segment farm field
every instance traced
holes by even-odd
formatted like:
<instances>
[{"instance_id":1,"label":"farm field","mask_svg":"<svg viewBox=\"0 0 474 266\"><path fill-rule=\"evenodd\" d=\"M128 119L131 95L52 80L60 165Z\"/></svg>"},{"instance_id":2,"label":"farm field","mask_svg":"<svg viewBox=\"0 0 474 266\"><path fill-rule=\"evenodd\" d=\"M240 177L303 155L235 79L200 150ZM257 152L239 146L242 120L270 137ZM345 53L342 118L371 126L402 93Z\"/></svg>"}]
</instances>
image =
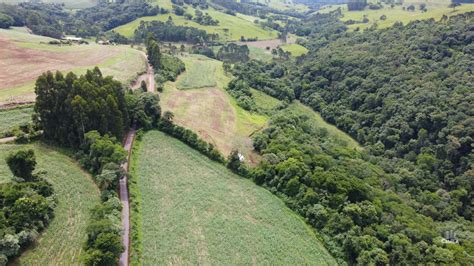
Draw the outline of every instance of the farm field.
<instances>
[{"instance_id":1,"label":"farm field","mask_svg":"<svg viewBox=\"0 0 474 266\"><path fill-rule=\"evenodd\" d=\"M178 77L177 82L165 82L164 91L160 94L163 111L172 111L175 115L174 120L177 124L183 126L192 130L205 140L213 144L226 156L228 155L233 148L237 148L244 155L247 162L251 164L256 164L259 160L258 155L253 152L252 142L249 136L254 132L262 128L266 125L267 117L247 112L237 105L235 101L224 89L231 78L224 73L222 66L222 62L198 55L189 55L181 58L186 64L187 71ZM180 90L178 85L183 83L185 79L187 84L196 84L194 88L186 87L186 90ZM216 86L206 87L199 86L205 83L214 84ZM193 67L193 63L201 66L206 63L209 67ZM206 69L206 75L202 74L201 69Z\"/></svg>"},{"instance_id":2,"label":"farm field","mask_svg":"<svg viewBox=\"0 0 474 266\"><path fill-rule=\"evenodd\" d=\"M140 51L131 48L126 46L102 46L94 44L86 45L60 46L61 47L45 44L53 39L27 33L20 28L12 30L0 30L0 56L2 59L0 62L0 103L15 100L34 100L34 94L33 89L36 78L44 72L49 70L54 71L58 70L63 72L72 71L77 74L85 73L86 70L95 66L99 66L104 75L113 75L115 79L127 84L131 82L139 72L143 72L146 68L145 60Z\"/></svg>"},{"instance_id":3,"label":"farm field","mask_svg":"<svg viewBox=\"0 0 474 266\"><path fill-rule=\"evenodd\" d=\"M136 162L135 176L139 176L138 184L142 201L141 205L143 241L143 252L142 261L144 265L156 265L173 264L186 265L190 264L211 265L264 265L279 264L336 265L335 261L320 243L313 232L302 219L289 210L282 201L263 188L256 186L253 182L233 174L223 166L210 160L178 140L157 131L151 131L144 135L140 148L133 158Z\"/></svg>"},{"instance_id":4,"label":"farm field","mask_svg":"<svg viewBox=\"0 0 474 266\"><path fill-rule=\"evenodd\" d=\"M273 39L277 38L277 32L273 30L266 30L253 23L253 21L249 21L249 16L243 16L239 14L234 16L223 13L209 7L208 10L203 11L219 21L219 25L215 26L209 26L201 25L193 21L187 20L182 16L178 16L173 13L165 14L160 14L156 16L138 18L134 21L116 28L113 30L127 37L133 37L134 31L139 25L141 21L156 21L154 20L166 22L170 16L176 25L187 26L193 27L204 30L209 33L215 33L219 34L220 39L225 41L238 40L243 36L247 38L252 38L256 37L260 40ZM172 6L170 0L158 0L157 4L161 7L171 10ZM187 6L186 12L192 14L194 17L195 9L190 6Z\"/></svg>"},{"instance_id":5,"label":"farm field","mask_svg":"<svg viewBox=\"0 0 474 266\"><path fill-rule=\"evenodd\" d=\"M15 127L28 122L32 120L33 106L23 106L10 109L0 109L0 137L7 131Z\"/></svg>"},{"instance_id":6,"label":"farm field","mask_svg":"<svg viewBox=\"0 0 474 266\"><path fill-rule=\"evenodd\" d=\"M58 204L55 210L55 216L48 228L44 231L35 247L27 250L23 254L18 260L18 264L25 265L82 265L80 259L81 249L86 237L86 225L89 215L89 211L95 204L99 203L99 192L89 175L82 171L78 165L72 160L57 150L43 144L25 145L2 144L0 147L0 182L6 182L11 175L10 171L6 165L5 158L10 152L24 148L30 148L34 149L38 164L36 169L45 169L48 173L49 180L53 185L58 200Z\"/></svg>"},{"instance_id":7,"label":"farm field","mask_svg":"<svg viewBox=\"0 0 474 266\"><path fill-rule=\"evenodd\" d=\"M255 102L258 107L264 110L266 110L270 111L281 103L281 101L273 97L268 95L265 93L255 89L251 89L251 92Z\"/></svg>"},{"instance_id":8,"label":"farm field","mask_svg":"<svg viewBox=\"0 0 474 266\"><path fill-rule=\"evenodd\" d=\"M375 10L366 9L361 11L347 11L347 5L334 5L317 12L327 12L335 9L338 7L342 7L343 14L342 21L354 20L355 21L361 21L365 15L369 19L369 23L358 23L347 26L351 29L355 29L359 27L362 30L366 29L376 23L379 28L386 28L392 26L395 22L399 21L405 24L409 23L410 21L434 18L435 20L439 20L444 15L451 16L471 11L474 11L474 4L463 4L457 7L453 11L453 8L449 8L450 0L408 0L404 2L403 6L395 6L391 9L390 5L384 5L383 9ZM426 4L427 12L422 12L419 8L420 4ZM411 5L415 5L415 11L408 11L402 9L406 8ZM386 16L386 20L381 20L382 15Z\"/></svg>"}]
</instances>

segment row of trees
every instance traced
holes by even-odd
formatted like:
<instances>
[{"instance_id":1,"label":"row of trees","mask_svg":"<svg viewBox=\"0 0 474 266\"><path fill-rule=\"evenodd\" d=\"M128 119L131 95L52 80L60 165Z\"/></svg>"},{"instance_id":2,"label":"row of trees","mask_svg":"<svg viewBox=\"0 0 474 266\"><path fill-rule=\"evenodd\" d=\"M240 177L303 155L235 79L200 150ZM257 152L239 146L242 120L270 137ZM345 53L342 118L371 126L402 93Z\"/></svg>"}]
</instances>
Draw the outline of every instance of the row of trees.
<instances>
[{"instance_id":1,"label":"row of trees","mask_svg":"<svg viewBox=\"0 0 474 266\"><path fill-rule=\"evenodd\" d=\"M20 150L9 154L6 159L7 164L14 176L10 182L0 184L0 265L6 265L9 259L20 254L21 250L34 242L38 237L40 232L45 229L53 218L56 201L52 185L45 180L47 173L43 171L34 172L37 164L35 155L33 150L29 149L27 150Z\"/></svg>"},{"instance_id":2,"label":"row of trees","mask_svg":"<svg viewBox=\"0 0 474 266\"><path fill-rule=\"evenodd\" d=\"M150 32L153 36L161 41L176 42L186 42L194 44L200 43L204 43L210 41L217 40L218 36L217 34L207 34L206 31L197 29L193 27L183 26L176 26L171 19L166 22L157 21L153 21L147 22L141 21L139 26L135 31L134 40L137 42L145 42L150 34Z\"/></svg>"}]
</instances>

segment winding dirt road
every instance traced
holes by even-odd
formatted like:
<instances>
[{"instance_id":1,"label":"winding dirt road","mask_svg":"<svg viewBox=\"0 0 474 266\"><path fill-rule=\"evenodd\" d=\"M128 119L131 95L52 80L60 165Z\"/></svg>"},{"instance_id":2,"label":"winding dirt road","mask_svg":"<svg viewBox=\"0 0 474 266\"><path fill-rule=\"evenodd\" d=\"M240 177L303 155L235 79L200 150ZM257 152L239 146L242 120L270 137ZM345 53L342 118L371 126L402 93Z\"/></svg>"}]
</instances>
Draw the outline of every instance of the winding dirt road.
<instances>
[{"instance_id":1,"label":"winding dirt road","mask_svg":"<svg viewBox=\"0 0 474 266\"><path fill-rule=\"evenodd\" d=\"M136 89L140 88L142 80L143 81L145 81L147 85L147 91L150 92L154 92L156 87L155 86L154 71L153 67L149 64L148 64L146 73L143 74L139 76L135 82L131 85L132 90L136 90ZM147 57L145 53L142 53L142 56L148 61Z\"/></svg>"}]
</instances>

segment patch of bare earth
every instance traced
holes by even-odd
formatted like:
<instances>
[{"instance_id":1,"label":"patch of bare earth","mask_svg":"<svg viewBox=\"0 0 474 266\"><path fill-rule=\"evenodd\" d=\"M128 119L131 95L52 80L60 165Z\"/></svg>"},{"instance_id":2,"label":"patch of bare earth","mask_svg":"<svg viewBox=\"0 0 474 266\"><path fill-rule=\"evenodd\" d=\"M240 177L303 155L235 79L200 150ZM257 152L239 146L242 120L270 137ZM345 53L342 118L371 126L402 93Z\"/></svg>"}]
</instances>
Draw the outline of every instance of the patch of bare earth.
<instances>
[{"instance_id":1,"label":"patch of bare earth","mask_svg":"<svg viewBox=\"0 0 474 266\"><path fill-rule=\"evenodd\" d=\"M279 39L274 39L272 40L253 41L239 42L237 42L238 44L243 45L253 46L259 48L265 49L268 47L271 49L269 50L277 48L278 46L282 44L281 40Z\"/></svg>"},{"instance_id":2,"label":"patch of bare earth","mask_svg":"<svg viewBox=\"0 0 474 266\"><path fill-rule=\"evenodd\" d=\"M35 80L38 76L47 71L63 71L72 70L73 68L91 66L97 65L106 60L115 56L121 52L121 49L114 47L91 46L86 49L81 49L59 52L19 47L13 42L0 35L0 89L18 87L27 83Z\"/></svg>"}]
</instances>

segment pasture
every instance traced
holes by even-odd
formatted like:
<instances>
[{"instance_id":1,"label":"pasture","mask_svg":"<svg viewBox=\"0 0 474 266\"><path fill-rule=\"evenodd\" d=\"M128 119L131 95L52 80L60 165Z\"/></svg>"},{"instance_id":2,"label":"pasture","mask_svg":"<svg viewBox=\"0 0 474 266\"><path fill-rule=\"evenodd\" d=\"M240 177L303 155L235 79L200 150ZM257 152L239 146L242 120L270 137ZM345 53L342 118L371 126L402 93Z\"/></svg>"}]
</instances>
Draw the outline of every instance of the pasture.
<instances>
[{"instance_id":1,"label":"pasture","mask_svg":"<svg viewBox=\"0 0 474 266\"><path fill-rule=\"evenodd\" d=\"M302 219L287 208L284 203L265 189L257 186L251 181L235 175L221 165L210 160L178 140L157 131L151 131L144 135L140 149L133 155L136 165L134 175L139 177L138 184L142 199L141 206L143 241L143 250L142 265L289 265L336 265L335 261L318 240L314 232Z\"/></svg>"},{"instance_id":2,"label":"pasture","mask_svg":"<svg viewBox=\"0 0 474 266\"><path fill-rule=\"evenodd\" d=\"M214 144L226 157L233 148L237 148L245 156L247 163L254 164L259 161L259 156L254 152L250 135L265 126L267 117L247 112L237 105L235 100L224 89L231 78L224 73L222 66L222 62L197 55L190 55L181 58L186 64L186 72L181 75L176 82L165 82L164 91L160 94L162 111L171 111L175 114L174 122L192 130L205 140ZM185 90L179 88L179 83L183 84L182 80L186 80L185 84L195 85L191 87L187 86ZM210 87L202 87L204 83L216 85ZM205 76L202 71L207 71Z\"/></svg>"},{"instance_id":3,"label":"pasture","mask_svg":"<svg viewBox=\"0 0 474 266\"><path fill-rule=\"evenodd\" d=\"M36 245L26 250L18 260L18 264L25 265L81 265L80 256L83 244L86 238L86 228L89 215L89 211L95 204L99 203L99 192L97 188L89 175L82 170L74 161L55 148L40 143L31 145L22 145L4 144L0 145L0 182L4 182L8 181L11 174L5 161L6 156L11 152L24 148L30 148L34 149L38 164L36 169L45 169L48 173L48 181L52 183L59 203L55 209L55 216L48 228L44 231Z\"/></svg>"},{"instance_id":4,"label":"pasture","mask_svg":"<svg viewBox=\"0 0 474 266\"><path fill-rule=\"evenodd\" d=\"M308 49L298 44L294 43L292 44L285 44L280 46L284 51L289 52L290 52L292 56L297 57L306 54L308 51Z\"/></svg>"},{"instance_id":5,"label":"pasture","mask_svg":"<svg viewBox=\"0 0 474 266\"><path fill-rule=\"evenodd\" d=\"M33 106L29 105L30 106L22 106L14 108L8 109L0 109L0 138L5 132L9 131L18 126L29 122L32 120Z\"/></svg>"},{"instance_id":6,"label":"pasture","mask_svg":"<svg viewBox=\"0 0 474 266\"><path fill-rule=\"evenodd\" d=\"M0 30L0 72L0 103L15 100L33 100L35 96L33 90L34 86L34 82L38 76L47 71L59 71L63 72L72 71L77 74L83 74L86 70L95 66L99 66L104 75L113 75L118 80L128 85L137 75L137 73L142 72L146 69L145 59L141 56L141 52L126 46L102 46L94 44L84 45L60 46L54 46L46 43L54 39L30 34L20 29L14 29L12 30Z\"/></svg>"},{"instance_id":7,"label":"pasture","mask_svg":"<svg viewBox=\"0 0 474 266\"><path fill-rule=\"evenodd\" d=\"M138 18L134 21L116 28L113 30L127 37L133 37L134 31L139 25L141 21L159 21L166 22L170 16L175 24L177 25L193 27L204 30L209 33L218 33L220 40L230 41L231 40L240 40L241 36L248 38L253 38L257 37L260 40L273 39L277 37L277 32L273 30L264 29L252 22L258 18L254 18L251 22L249 16L245 16L238 14L235 16L229 15L218 11L211 7L208 9L203 11L219 21L219 25L215 26L201 25L193 21L184 19L184 16L178 16L173 13L165 14L160 14L156 16ZM159 0L155 2L161 7L172 10L171 0ZM191 6L186 6L186 12L195 15L195 9Z\"/></svg>"},{"instance_id":8,"label":"pasture","mask_svg":"<svg viewBox=\"0 0 474 266\"><path fill-rule=\"evenodd\" d=\"M455 8L455 9L448 7L451 2L448 0L406 0L402 6L395 5L393 8L385 3L382 9L374 10L367 9L360 11L347 11L347 5L335 5L329 6L319 12L323 13L341 7L343 14L342 21L348 21L350 20L359 21L361 22L365 15L369 21L368 23L357 23L347 26L352 30L359 28L362 30L366 29L377 23L377 28L386 28L391 26L398 21L406 24L411 21L428 19L433 18L438 21L444 15L451 16L471 11L474 11L474 4L463 4ZM420 4L425 4L427 11L423 13L420 9ZM409 11L405 9L412 4L415 8L415 11ZM381 19L382 15L386 15L386 19Z\"/></svg>"}]
</instances>

